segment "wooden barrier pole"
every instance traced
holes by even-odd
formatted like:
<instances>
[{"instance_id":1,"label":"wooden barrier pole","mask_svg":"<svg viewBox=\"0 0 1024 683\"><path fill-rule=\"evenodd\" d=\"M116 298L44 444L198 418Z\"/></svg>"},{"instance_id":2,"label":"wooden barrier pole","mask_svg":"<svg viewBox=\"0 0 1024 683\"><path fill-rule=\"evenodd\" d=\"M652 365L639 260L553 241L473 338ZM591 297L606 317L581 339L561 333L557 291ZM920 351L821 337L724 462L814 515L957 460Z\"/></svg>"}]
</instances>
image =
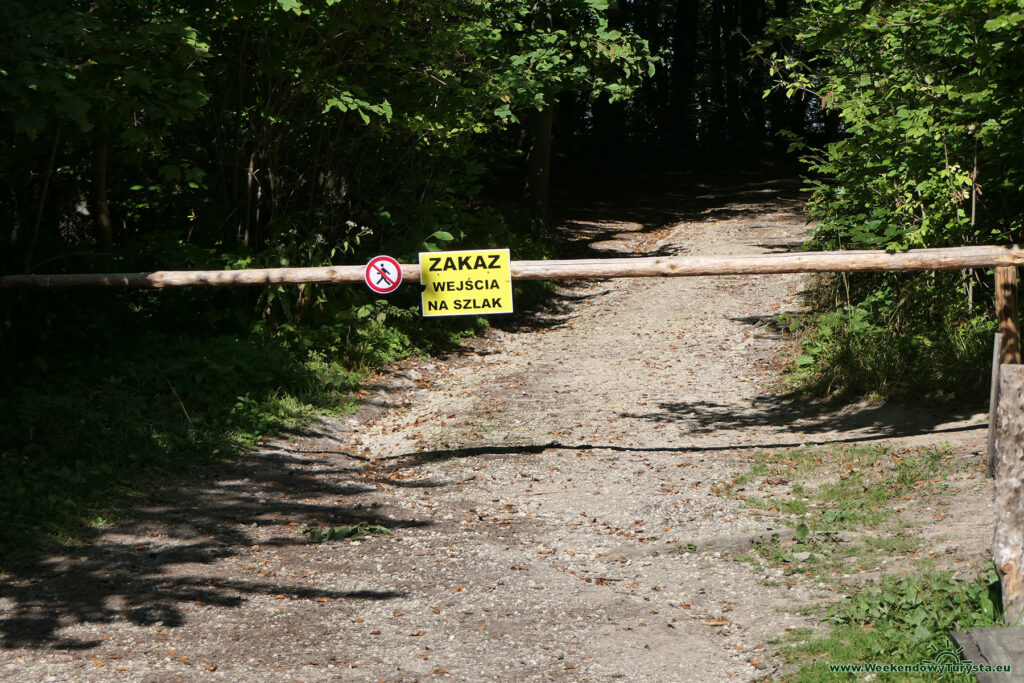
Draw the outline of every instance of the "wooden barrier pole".
<instances>
[{"instance_id":1,"label":"wooden barrier pole","mask_svg":"<svg viewBox=\"0 0 1024 683\"><path fill-rule=\"evenodd\" d=\"M1010 625L1020 624L1024 613L1024 498L1021 493L1024 482L1024 365L1002 365L999 378L999 401L996 413L997 426L994 494L995 510L995 527L993 543L993 558L1001 582L1005 624Z\"/></svg>"},{"instance_id":2,"label":"wooden barrier pole","mask_svg":"<svg viewBox=\"0 0 1024 683\"><path fill-rule=\"evenodd\" d=\"M1008 267L1024 266L1024 251L1013 245L924 249L901 252L867 251L806 252L736 256L689 256L540 261L514 261L511 265L511 277L516 280L596 279L627 277L672 277L827 272L874 272L900 270L951 270L967 268ZM0 289L83 287L157 288L187 286L235 286L246 285L363 282L364 265L316 267L205 271L160 271L144 273L41 275L10 275L0 277ZM417 281L420 275L418 264L404 264L403 277L408 281Z\"/></svg>"}]
</instances>

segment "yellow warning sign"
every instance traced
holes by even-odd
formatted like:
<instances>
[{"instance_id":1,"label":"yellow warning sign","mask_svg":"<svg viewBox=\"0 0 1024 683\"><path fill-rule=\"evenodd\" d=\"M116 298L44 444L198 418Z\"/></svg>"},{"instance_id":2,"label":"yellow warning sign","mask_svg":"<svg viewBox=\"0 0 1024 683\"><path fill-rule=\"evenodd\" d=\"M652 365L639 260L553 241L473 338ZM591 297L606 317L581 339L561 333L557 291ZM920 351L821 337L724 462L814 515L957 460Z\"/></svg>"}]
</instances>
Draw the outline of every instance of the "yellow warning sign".
<instances>
[{"instance_id":1,"label":"yellow warning sign","mask_svg":"<svg viewBox=\"0 0 1024 683\"><path fill-rule=\"evenodd\" d=\"M491 249L444 252L424 252L419 254L421 282L426 287L422 294L422 312L424 317L508 313L513 311L509 249Z\"/></svg>"}]
</instances>

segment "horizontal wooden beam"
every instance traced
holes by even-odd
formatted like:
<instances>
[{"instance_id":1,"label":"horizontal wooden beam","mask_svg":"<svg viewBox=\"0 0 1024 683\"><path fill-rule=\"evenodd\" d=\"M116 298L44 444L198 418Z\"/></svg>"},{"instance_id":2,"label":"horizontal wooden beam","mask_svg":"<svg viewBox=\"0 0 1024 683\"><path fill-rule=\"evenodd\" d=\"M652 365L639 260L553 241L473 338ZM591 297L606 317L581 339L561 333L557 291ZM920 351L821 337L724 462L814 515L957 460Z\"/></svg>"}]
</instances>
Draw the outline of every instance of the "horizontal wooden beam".
<instances>
[{"instance_id":1,"label":"horizontal wooden beam","mask_svg":"<svg viewBox=\"0 0 1024 683\"><path fill-rule=\"evenodd\" d=\"M511 265L512 279L519 280L599 279L633 277L671 277L831 272L851 272L911 270L927 271L1016 266L1024 266L1024 251L1015 245L1005 246L979 246L913 250L904 252L864 251L803 252L721 256L683 255L679 256L537 261L513 261ZM193 286L233 286L316 283L350 283L363 281L365 266L338 266L202 271L159 271L144 273L29 275L0 276L0 289L93 287L154 288ZM403 276L406 281L419 282L419 265L403 264Z\"/></svg>"}]
</instances>

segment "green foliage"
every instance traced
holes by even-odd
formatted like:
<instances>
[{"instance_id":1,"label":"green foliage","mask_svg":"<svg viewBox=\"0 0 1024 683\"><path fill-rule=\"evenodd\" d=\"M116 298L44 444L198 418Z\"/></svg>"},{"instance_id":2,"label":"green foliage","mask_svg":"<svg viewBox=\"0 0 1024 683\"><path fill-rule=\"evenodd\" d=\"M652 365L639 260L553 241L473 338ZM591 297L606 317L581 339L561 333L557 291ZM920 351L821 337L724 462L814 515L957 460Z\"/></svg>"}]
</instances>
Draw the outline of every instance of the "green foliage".
<instances>
[{"instance_id":1,"label":"green foliage","mask_svg":"<svg viewBox=\"0 0 1024 683\"><path fill-rule=\"evenodd\" d=\"M961 579L944 572L928 572L901 576L885 575L879 582L863 587L830 610L829 620L834 626L827 636L788 646L784 651L789 659L800 661L813 656L814 662L803 665L793 677L794 681L834 680L843 675L828 671L828 664L885 663L915 664L933 659L938 652L958 649L948 637L949 631L976 627L993 626L1001 623L1001 599L998 579L993 568L976 580ZM925 678L881 674L879 680L935 680L933 676ZM952 680L974 680L966 675Z\"/></svg>"},{"instance_id":2,"label":"green foliage","mask_svg":"<svg viewBox=\"0 0 1024 683\"><path fill-rule=\"evenodd\" d=\"M988 375L982 369L987 365L997 321L980 306L971 311L963 297L964 278L959 274L937 273L932 276L909 277L896 274L850 281L852 299L864 297L850 306L842 298L844 278L836 278L828 288L834 296L817 298L812 308L822 312L810 317L809 333L794 364L794 385L798 388L824 394L868 395L903 398L926 395L938 400L975 399L987 395Z\"/></svg>"},{"instance_id":3,"label":"green foliage","mask_svg":"<svg viewBox=\"0 0 1024 683\"><path fill-rule=\"evenodd\" d=\"M898 249L1020 242L1024 231L1024 102L1020 97L1019 77L1024 71L1024 35L1014 27L1020 7L1016 0L862 2L858 0L832 0L807 5L795 19L775 23L774 35L795 38L805 47L807 58L776 52L771 55L778 88L792 95L811 94L842 120L843 138L808 152L810 212L816 223L812 246L825 249ZM857 275L833 284L832 292L844 309L824 316L800 363L820 373L818 379L829 388L904 394L930 388L975 390L984 364L991 279L949 272L945 274ZM761 50L768 53L774 45L762 44Z\"/></svg>"},{"instance_id":4,"label":"green foliage","mask_svg":"<svg viewBox=\"0 0 1024 683\"><path fill-rule=\"evenodd\" d=\"M79 524L93 510L103 510L144 480L161 472L178 476L198 465L226 457L256 443L260 435L279 431L300 421L316 410L341 412L349 403L347 393L360 377L303 363L274 340L221 335L201 337L178 336L137 322L138 336L101 340L98 348L85 339L66 340L78 352L42 352L32 356L32 366L5 375L0 383L0 498L0 548L38 545L52 537L66 538L77 535Z\"/></svg>"},{"instance_id":5,"label":"green foliage","mask_svg":"<svg viewBox=\"0 0 1024 683\"><path fill-rule=\"evenodd\" d=\"M990 0L877 3L835 0L812 5L781 30L794 34L814 56L804 62L777 55L775 64L782 88L811 91L840 116L847 136L810 156L811 170L822 176L810 182L817 243L828 248L928 247L1008 241L1019 235L1022 226L1020 189L1024 180L1019 151L1024 119L1018 81L1024 62L1024 36L994 21L1004 12L1020 10L1015 0Z\"/></svg>"},{"instance_id":6,"label":"green foliage","mask_svg":"<svg viewBox=\"0 0 1024 683\"><path fill-rule=\"evenodd\" d=\"M479 194L489 168L520 153L507 132L567 90L587 97L627 95L651 64L644 43L629 33L609 28L604 0L559 0L539 6L518 1L492 3L431 0L410 8L394 3L344 3L331 0L239 1L204 6L170 1L153 8L128 0L102 2L3 2L0 11L0 126L6 133L0 148L0 237L8 248L6 268L32 271L42 262L103 238L102 205L109 204L115 246L125 255L135 239L168 227L189 244L266 262L316 265L298 257L337 258L382 249L404 256L448 235L452 241L488 239L490 211L480 211Z\"/></svg>"},{"instance_id":7,"label":"green foliage","mask_svg":"<svg viewBox=\"0 0 1024 683\"><path fill-rule=\"evenodd\" d=\"M984 580L976 582L957 580L946 573L938 572L921 575L887 576L877 585L867 586L832 611L831 620L839 625L862 626L873 623L880 639L888 642L889 646L884 650L879 647L873 650L872 655L909 656L915 651L925 654L923 648L952 629L995 625L1000 615L995 605L1002 603L998 591L999 582L994 570L990 570Z\"/></svg>"},{"instance_id":8,"label":"green foliage","mask_svg":"<svg viewBox=\"0 0 1024 683\"><path fill-rule=\"evenodd\" d=\"M645 44L628 31L610 29L604 0L557 0L547 3L428 0L414 5L326 0L235 0L220 3L57 0L14 0L0 3L0 260L0 272L94 272L304 266L354 263L381 252L412 261L418 251L461 246L510 248L515 258L546 256L552 245L535 235L526 213L484 194L484 186L500 184L519 156L521 124L567 91L586 98L626 96L652 64ZM367 372L408 355L442 347L487 324L477 318L426 322L417 313L416 287L404 288L385 302L359 286L270 286L260 291L0 294L0 468L0 546L18 546L69 533L155 466L173 471L236 452L317 410L347 409L350 392ZM527 305L538 288L517 288L517 305Z\"/></svg>"},{"instance_id":9,"label":"green foliage","mask_svg":"<svg viewBox=\"0 0 1024 683\"><path fill-rule=\"evenodd\" d=\"M603 0L560 0L545 4L432 1L409 8L393 3L342 3L331 0L239 1L206 6L170 1L155 9L127 0L100 3L43 1L0 4L0 129L10 133L0 137L0 270L27 272L322 265L358 261L382 251L409 260L419 251L464 245L511 247L518 258L544 254L524 213L482 197L483 186L521 152L516 141L519 124L567 90L582 96L625 96L651 64L644 43L628 32L610 29ZM364 305L370 297L335 287L269 288L255 312L269 325L331 323ZM5 299L0 340L39 333L38 313Z\"/></svg>"},{"instance_id":10,"label":"green foliage","mask_svg":"<svg viewBox=\"0 0 1024 683\"><path fill-rule=\"evenodd\" d=\"M124 131L126 138L159 134L162 123L192 118L207 99L196 65L207 59L207 49L182 13L168 3L146 10L127 0L97 3L39 0L31 2L4 2L0 7L0 113L16 135L32 141L61 127L89 133L101 128Z\"/></svg>"}]
</instances>

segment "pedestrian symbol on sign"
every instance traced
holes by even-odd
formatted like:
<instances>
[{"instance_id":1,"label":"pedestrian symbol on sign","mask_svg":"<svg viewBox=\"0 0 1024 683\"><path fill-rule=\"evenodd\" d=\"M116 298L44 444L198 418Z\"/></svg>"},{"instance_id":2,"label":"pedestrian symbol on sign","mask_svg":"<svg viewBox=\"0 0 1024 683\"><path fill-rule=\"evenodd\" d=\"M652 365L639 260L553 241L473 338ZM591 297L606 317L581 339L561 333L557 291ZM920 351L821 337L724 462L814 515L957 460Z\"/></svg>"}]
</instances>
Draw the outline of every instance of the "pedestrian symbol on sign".
<instances>
[{"instance_id":1,"label":"pedestrian symbol on sign","mask_svg":"<svg viewBox=\"0 0 1024 683\"><path fill-rule=\"evenodd\" d=\"M396 290L402 281L402 273L400 264L393 257L380 255L370 260L365 269L364 279L368 287L373 291L379 294L387 294Z\"/></svg>"}]
</instances>

